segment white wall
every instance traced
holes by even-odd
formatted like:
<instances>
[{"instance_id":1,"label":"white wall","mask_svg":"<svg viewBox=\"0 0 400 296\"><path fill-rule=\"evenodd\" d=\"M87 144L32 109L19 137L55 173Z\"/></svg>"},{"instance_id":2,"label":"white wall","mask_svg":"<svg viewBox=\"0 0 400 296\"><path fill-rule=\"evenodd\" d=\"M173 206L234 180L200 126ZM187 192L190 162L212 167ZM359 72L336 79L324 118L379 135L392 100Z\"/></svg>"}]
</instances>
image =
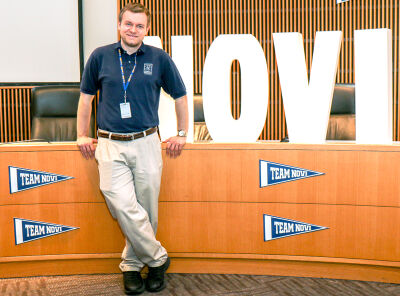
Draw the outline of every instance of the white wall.
<instances>
[{"instance_id":1,"label":"white wall","mask_svg":"<svg viewBox=\"0 0 400 296\"><path fill-rule=\"evenodd\" d=\"M116 42L118 40L117 27L117 1L113 0L83 0L82 10L83 26L83 37L84 59L85 64L93 50L100 46Z\"/></svg>"}]
</instances>

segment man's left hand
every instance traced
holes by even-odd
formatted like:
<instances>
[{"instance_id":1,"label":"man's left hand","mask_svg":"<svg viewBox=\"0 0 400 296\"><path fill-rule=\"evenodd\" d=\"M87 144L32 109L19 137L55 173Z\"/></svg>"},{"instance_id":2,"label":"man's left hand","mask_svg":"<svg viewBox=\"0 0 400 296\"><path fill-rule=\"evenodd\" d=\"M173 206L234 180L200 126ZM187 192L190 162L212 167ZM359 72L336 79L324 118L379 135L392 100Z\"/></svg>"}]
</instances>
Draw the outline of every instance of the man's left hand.
<instances>
[{"instance_id":1,"label":"man's left hand","mask_svg":"<svg viewBox=\"0 0 400 296\"><path fill-rule=\"evenodd\" d=\"M164 143L167 143L166 152L168 157L174 158L178 157L181 153L182 149L186 143L186 137L176 136L172 137L170 137L170 138L164 141Z\"/></svg>"}]
</instances>

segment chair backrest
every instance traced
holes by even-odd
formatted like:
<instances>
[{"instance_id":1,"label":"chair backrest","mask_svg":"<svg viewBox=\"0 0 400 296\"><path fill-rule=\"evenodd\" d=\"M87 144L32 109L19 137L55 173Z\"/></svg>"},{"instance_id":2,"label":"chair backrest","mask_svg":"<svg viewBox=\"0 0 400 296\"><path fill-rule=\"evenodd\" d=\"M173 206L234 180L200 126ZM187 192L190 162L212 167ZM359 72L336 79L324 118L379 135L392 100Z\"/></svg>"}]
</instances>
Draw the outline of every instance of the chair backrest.
<instances>
[{"instance_id":1,"label":"chair backrest","mask_svg":"<svg viewBox=\"0 0 400 296\"><path fill-rule=\"evenodd\" d=\"M332 102L330 117L328 127L326 139L329 140L355 140L355 88L354 84L336 84L334 91Z\"/></svg>"},{"instance_id":2,"label":"chair backrest","mask_svg":"<svg viewBox=\"0 0 400 296\"><path fill-rule=\"evenodd\" d=\"M355 88L354 84L336 84L334 90L334 92L332 101L331 112L330 114L355 114Z\"/></svg>"},{"instance_id":3,"label":"chair backrest","mask_svg":"<svg viewBox=\"0 0 400 296\"><path fill-rule=\"evenodd\" d=\"M194 122L205 122L203 107L203 100L202 95L195 95L193 96L194 114Z\"/></svg>"},{"instance_id":4,"label":"chair backrest","mask_svg":"<svg viewBox=\"0 0 400 296\"><path fill-rule=\"evenodd\" d=\"M80 94L80 86L60 85L56 86L40 86L32 89L31 114L32 125L31 130L31 139L39 139L49 141L76 141L76 121L77 111ZM90 136L93 136L94 132L94 119L91 115L91 121Z\"/></svg>"}]
</instances>

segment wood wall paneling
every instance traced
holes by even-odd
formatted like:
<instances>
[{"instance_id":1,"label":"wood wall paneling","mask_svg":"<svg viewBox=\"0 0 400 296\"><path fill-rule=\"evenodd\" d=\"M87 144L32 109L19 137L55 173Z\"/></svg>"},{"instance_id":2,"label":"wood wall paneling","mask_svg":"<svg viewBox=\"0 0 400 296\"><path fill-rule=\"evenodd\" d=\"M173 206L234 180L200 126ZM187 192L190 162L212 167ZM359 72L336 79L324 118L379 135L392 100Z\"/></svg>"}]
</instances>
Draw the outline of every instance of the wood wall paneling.
<instances>
[{"instance_id":1,"label":"wood wall paneling","mask_svg":"<svg viewBox=\"0 0 400 296\"><path fill-rule=\"evenodd\" d=\"M139 2L147 6L153 15L150 34L159 36L166 51L171 53L171 35L193 35L194 53L193 59L194 67L194 93L202 94L202 76L205 57L212 41L220 34L253 34L259 41L264 51L269 71L269 107L265 126L260 136L260 140L279 140L287 135L283 105L272 37L272 32L298 32L303 33L306 62L309 74L311 70L315 31L338 30L344 31L336 83L354 83L354 57L353 44L354 30L380 28L392 28L393 43L393 140L400 141L399 115L400 109L398 101L400 92L399 83L399 5L398 0L376 0L372 1L354 0L337 5L335 0L271 0L206 0L202 1L186 0L140 0ZM29 111L29 87L0 87L0 123L0 142L29 139L30 128ZM240 65L233 61L231 78L232 112L234 118L238 118L240 114ZM131 0L117 0L118 6L122 7Z\"/></svg>"},{"instance_id":2,"label":"wood wall paneling","mask_svg":"<svg viewBox=\"0 0 400 296\"><path fill-rule=\"evenodd\" d=\"M5 142L20 141L30 139L30 111L31 87L0 87L0 142Z\"/></svg>"},{"instance_id":3,"label":"wood wall paneling","mask_svg":"<svg viewBox=\"0 0 400 296\"><path fill-rule=\"evenodd\" d=\"M269 70L269 97L270 103L265 127L259 138L263 140L274 140L283 138L287 134L285 122L284 112L272 38L272 32L299 32L303 34L306 60L309 75L312 64L312 59L315 31L338 30L344 31L337 75L337 83L354 83L354 61L353 42L354 30L380 28L386 27L392 29L393 35L393 46L394 64L393 71L394 93L393 140L398 141L400 137L398 122L399 107L398 102L398 27L399 4L394 0L378 0L371 2L360 0L355 0L337 5L335 0L307 0L299 1L293 0L277 1L232 0L180 1L182 5L194 6L193 11L180 10L181 6L173 2L158 0L139 1L151 8L153 14L158 16L152 20L153 27L160 23L165 22L165 18L172 19L170 30L160 35L158 31L151 30L150 34L161 36L165 50L170 51L170 36L183 33L193 35L194 41L194 90L197 94L202 92L202 70L207 51L212 41L220 34L253 34L259 41L264 50ZM240 115L240 65L235 61L232 66L231 85L232 107L232 116L237 119ZM168 16L178 10L188 18L172 18ZM153 9L156 3L163 5L163 10L159 13ZM121 5L132 1L121 1Z\"/></svg>"}]
</instances>

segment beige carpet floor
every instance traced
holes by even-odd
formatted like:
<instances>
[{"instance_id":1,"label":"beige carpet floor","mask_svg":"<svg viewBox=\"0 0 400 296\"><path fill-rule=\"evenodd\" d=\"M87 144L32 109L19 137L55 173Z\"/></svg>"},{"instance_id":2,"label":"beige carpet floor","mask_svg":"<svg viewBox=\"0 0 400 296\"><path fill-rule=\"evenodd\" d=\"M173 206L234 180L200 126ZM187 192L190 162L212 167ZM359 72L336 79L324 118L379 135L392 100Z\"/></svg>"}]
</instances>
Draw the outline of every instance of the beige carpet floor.
<instances>
[{"instance_id":1,"label":"beige carpet floor","mask_svg":"<svg viewBox=\"0 0 400 296\"><path fill-rule=\"evenodd\" d=\"M294 296L305 295L309 296L369 295L373 296L388 295L400 296L400 285L396 284L328 279L272 276L240 275L196 274L167 274L168 286L164 291L157 293L143 293L142 295L200 296L207 295L219 296L224 295L234 296L238 295L245 296L251 295L280 296ZM0 279L0 296L52 296L99 295L124 295L121 274L103 274L97 275L52 276L4 279Z\"/></svg>"}]
</instances>

